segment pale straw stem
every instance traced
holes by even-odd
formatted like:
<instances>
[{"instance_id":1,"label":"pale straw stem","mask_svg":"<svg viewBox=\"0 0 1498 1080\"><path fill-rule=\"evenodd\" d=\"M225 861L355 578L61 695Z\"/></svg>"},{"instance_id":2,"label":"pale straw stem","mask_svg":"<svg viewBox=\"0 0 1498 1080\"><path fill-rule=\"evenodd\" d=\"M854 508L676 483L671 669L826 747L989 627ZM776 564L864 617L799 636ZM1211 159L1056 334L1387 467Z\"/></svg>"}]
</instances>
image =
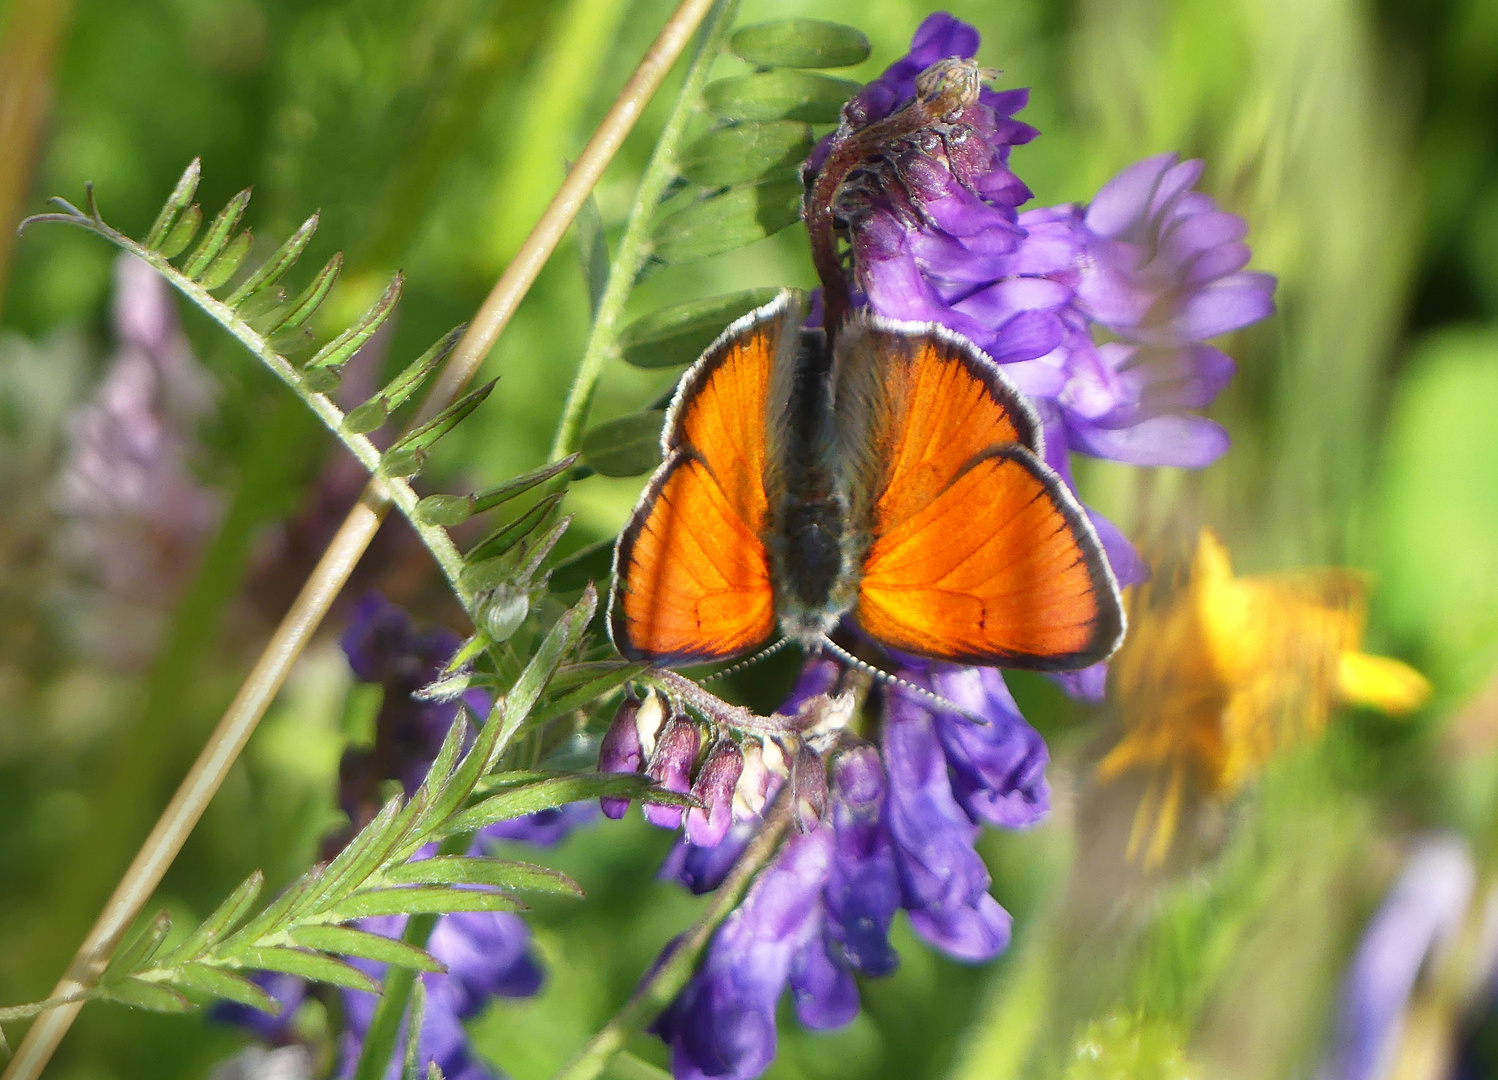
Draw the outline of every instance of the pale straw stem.
<instances>
[{"instance_id":1,"label":"pale straw stem","mask_svg":"<svg viewBox=\"0 0 1498 1080\"><path fill-rule=\"evenodd\" d=\"M178 790L117 887L51 998L69 998L90 990L125 932L138 916L226 776L297 659L373 537L391 504L381 485L371 482L323 555ZM523 245L483 303L412 423L418 425L451 405L488 354L597 181L702 20L713 0L683 0L646 54ZM43 1012L32 1025L1 1080L35 1080L83 1005L77 1001Z\"/></svg>"}]
</instances>

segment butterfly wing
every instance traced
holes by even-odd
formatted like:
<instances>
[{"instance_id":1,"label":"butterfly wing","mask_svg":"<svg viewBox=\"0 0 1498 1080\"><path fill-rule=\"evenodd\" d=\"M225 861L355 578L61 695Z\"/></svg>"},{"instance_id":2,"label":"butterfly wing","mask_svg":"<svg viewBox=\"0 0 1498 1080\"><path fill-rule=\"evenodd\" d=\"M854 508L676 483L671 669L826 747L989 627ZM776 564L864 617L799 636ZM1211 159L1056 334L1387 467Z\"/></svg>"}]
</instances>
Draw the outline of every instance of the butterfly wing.
<instances>
[{"instance_id":1,"label":"butterfly wing","mask_svg":"<svg viewBox=\"0 0 1498 1080\"><path fill-rule=\"evenodd\" d=\"M774 602L768 559L762 538L768 503L765 487L766 411L772 377L787 341L796 335L790 299L785 295L731 325L686 374L668 412L663 437L664 460L647 487L616 546L614 587L610 603L610 634L624 656L665 664L725 660L762 644L774 627Z\"/></svg>"},{"instance_id":2,"label":"butterfly wing","mask_svg":"<svg viewBox=\"0 0 1498 1080\"><path fill-rule=\"evenodd\" d=\"M845 486L855 494L853 523L868 536L855 615L864 630L891 647L947 661L1054 670L1080 668L1108 656L1122 636L1123 614L1119 594L1093 529L1060 478L1041 461L1039 428L1028 407L989 360L964 339L935 328L871 320L851 326L839 348L835 389L845 459L859 471Z\"/></svg>"}]
</instances>

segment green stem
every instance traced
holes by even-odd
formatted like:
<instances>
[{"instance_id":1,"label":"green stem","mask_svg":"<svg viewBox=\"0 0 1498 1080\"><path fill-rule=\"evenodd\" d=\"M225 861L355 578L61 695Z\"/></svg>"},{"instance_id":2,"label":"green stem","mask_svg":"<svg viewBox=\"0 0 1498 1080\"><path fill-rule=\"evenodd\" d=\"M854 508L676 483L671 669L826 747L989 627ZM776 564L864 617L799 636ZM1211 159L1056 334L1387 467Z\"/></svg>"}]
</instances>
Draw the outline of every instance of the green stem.
<instances>
[{"instance_id":1,"label":"green stem","mask_svg":"<svg viewBox=\"0 0 1498 1080\"><path fill-rule=\"evenodd\" d=\"M716 892L702 916L680 940L668 958L638 986L624 1006L550 1080L593 1080L603 1072L613 1057L623 1049L629 1037L667 1006L689 981L699 957L719 925L738 904L757 871L774 855L790 822L792 805L786 787L768 814L764 826Z\"/></svg>"},{"instance_id":2,"label":"green stem","mask_svg":"<svg viewBox=\"0 0 1498 1080\"><path fill-rule=\"evenodd\" d=\"M392 1060L402 1021L418 974L413 968L391 967L388 971L357 1062L353 1080L382 1080ZM438 919L437 914L409 916L401 939L407 943L424 949ZM439 848L439 855L464 854L472 841L471 833L448 838Z\"/></svg>"},{"instance_id":3,"label":"green stem","mask_svg":"<svg viewBox=\"0 0 1498 1080\"><path fill-rule=\"evenodd\" d=\"M642 177L579 365L568 393L549 459L555 461L576 451L605 362L617 353L619 329L624 309L639 274L652 252L650 233L656 209L677 172L678 152L688 125L697 108L708 74L734 22L739 0L716 0L700 28L697 44L681 88Z\"/></svg>"}]
</instances>

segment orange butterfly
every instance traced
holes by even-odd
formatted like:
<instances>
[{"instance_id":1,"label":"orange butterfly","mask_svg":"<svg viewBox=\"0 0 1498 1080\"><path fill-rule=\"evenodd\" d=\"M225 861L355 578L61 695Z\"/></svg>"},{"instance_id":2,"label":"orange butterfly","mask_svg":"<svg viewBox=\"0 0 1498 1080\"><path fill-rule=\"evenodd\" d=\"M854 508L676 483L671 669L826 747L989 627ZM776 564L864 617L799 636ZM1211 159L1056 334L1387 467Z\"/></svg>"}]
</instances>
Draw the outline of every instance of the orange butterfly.
<instances>
[{"instance_id":1,"label":"orange butterfly","mask_svg":"<svg viewBox=\"0 0 1498 1080\"><path fill-rule=\"evenodd\" d=\"M934 324L899 323L862 313L849 316L830 351L820 330L802 330L802 304L787 293L732 324L685 375L668 411L662 438L664 458L616 544L609 633L623 656L665 664L723 661L757 648L775 631L815 653L849 612L867 635L894 649L945 661L1051 670L1080 668L1107 657L1122 638L1124 617L1118 590L1094 530L1062 481L1042 460L1038 419L991 360L968 341Z\"/></svg>"}]
</instances>

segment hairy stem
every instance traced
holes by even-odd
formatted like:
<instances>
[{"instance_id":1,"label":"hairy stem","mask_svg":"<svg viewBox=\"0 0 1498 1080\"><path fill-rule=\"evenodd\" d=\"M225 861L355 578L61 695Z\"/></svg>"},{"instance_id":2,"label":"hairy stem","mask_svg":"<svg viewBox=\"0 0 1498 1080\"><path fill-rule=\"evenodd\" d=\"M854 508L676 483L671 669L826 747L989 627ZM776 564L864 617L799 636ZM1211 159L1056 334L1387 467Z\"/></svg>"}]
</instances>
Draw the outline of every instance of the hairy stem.
<instances>
[{"instance_id":1,"label":"hairy stem","mask_svg":"<svg viewBox=\"0 0 1498 1080\"><path fill-rule=\"evenodd\" d=\"M391 496L382 482L372 480L332 541L157 824L125 874L51 998L72 998L92 987L128 927L143 908L223 780L388 511ZM521 249L482 306L413 423L419 425L454 401L494 344L596 182L705 15L712 0L683 0L636 70ZM44 1012L30 1028L2 1080L35 1080L82 1007L79 1001Z\"/></svg>"},{"instance_id":2,"label":"hairy stem","mask_svg":"<svg viewBox=\"0 0 1498 1080\"><path fill-rule=\"evenodd\" d=\"M606 361L616 353L621 317L637 277L651 253L650 234L656 209L677 172L678 153L688 124L697 108L708 74L734 22L739 0L716 0L703 24L696 49L677 98L642 177L580 361L565 402L550 456L553 461L577 451L591 402Z\"/></svg>"},{"instance_id":3,"label":"hairy stem","mask_svg":"<svg viewBox=\"0 0 1498 1080\"><path fill-rule=\"evenodd\" d=\"M737 905L757 872L768 862L778 848L790 822L792 805L787 784L766 816L763 827L716 892L701 917L675 944L664 961L642 981L623 1007L553 1076L551 1080L593 1080L603 1072L612 1058L623 1049L629 1037L668 1005L689 981L699 957L720 924Z\"/></svg>"}]
</instances>

